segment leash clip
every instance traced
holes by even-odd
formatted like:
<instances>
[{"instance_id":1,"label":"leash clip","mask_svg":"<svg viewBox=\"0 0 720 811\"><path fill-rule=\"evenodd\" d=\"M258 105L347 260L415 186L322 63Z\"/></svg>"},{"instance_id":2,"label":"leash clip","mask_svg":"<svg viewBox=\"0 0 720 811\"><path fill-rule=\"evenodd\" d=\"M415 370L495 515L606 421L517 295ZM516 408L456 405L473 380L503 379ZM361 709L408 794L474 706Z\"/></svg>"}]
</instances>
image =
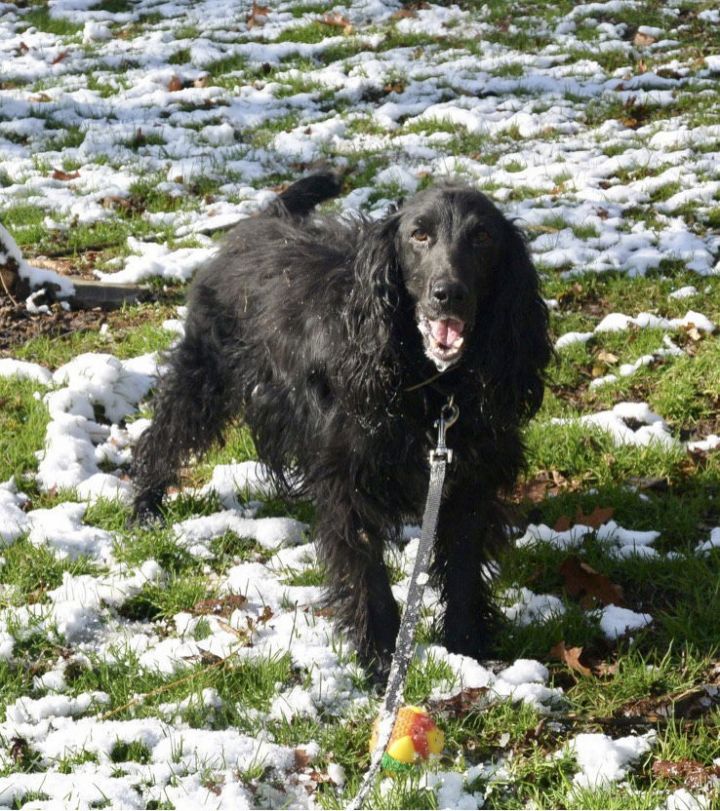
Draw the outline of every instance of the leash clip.
<instances>
[{"instance_id":1,"label":"leash clip","mask_svg":"<svg viewBox=\"0 0 720 811\"><path fill-rule=\"evenodd\" d=\"M451 395L441 409L439 420L435 421L434 425L438 430L438 438L436 448L430 452L430 463L442 460L446 461L448 464L452 463L453 455L452 449L448 448L446 444L446 431L453 426L459 417L460 412L458 407L454 402L454 396Z\"/></svg>"}]
</instances>

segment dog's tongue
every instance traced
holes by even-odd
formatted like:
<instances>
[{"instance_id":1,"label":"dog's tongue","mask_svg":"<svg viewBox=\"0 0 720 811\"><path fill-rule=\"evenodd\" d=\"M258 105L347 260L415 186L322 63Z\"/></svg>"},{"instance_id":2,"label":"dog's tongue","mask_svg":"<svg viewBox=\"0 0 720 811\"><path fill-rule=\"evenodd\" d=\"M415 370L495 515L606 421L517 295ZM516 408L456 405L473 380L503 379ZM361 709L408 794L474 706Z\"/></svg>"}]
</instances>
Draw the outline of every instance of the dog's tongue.
<instances>
[{"instance_id":1,"label":"dog's tongue","mask_svg":"<svg viewBox=\"0 0 720 811\"><path fill-rule=\"evenodd\" d=\"M439 344L446 347L452 346L457 339L461 336L464 328L464 322L458 319L442 319L429 322L433 339Z\"/></svg>"}]
</instances>

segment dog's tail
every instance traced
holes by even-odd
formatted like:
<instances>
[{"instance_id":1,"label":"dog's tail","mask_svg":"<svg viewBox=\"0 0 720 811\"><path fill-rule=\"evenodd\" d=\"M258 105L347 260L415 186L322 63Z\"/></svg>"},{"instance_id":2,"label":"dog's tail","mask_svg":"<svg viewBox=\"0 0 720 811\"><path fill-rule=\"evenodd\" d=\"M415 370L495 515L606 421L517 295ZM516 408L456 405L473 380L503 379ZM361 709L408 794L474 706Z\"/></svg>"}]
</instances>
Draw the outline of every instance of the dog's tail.
<instances>
[{"instance_id":1,"label":"dog's tail","mask_svg":"<svg viewBox=\"0 0 720 811\"><path fill-rule=\"evenodd\" d=\"M296 217L303 217L307 215L319 204L326 200L337 196L341 192L342 181L339 175L329 170L312 174L301 179L288 186L268 208L266 213Z\"/></svg>"}]
</instances>

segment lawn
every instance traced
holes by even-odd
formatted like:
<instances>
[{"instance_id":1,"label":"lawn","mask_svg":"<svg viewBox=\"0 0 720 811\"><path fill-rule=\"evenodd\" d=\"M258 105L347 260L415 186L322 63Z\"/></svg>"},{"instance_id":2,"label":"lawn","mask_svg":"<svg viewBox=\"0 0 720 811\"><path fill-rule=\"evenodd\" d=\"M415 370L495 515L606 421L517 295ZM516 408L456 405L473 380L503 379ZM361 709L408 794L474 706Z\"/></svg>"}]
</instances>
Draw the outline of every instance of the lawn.
<instances>
[{"instance_id":1,"label":"lawn","mask_svg":"<svg viewBox=\"0 0 720 811\"><path fill-rule=\"evenodd\" d=\"M381 217L388 206L445 176L458 177L487 193L524 231L541 278L556 349L542 409L526 430L528 469L510 497L516 525L493 585L508 622L487 663L451 655L437 642L431 593L406 691L406 702L426 706L446 734L442 756L396 780L379 781L371 802L374 808L720 808L720 177L720 13L712 0L647 0L430 3L366 0L345 3L116 0L31 2L2 6L0 37L0 220L31 265L64 274L149 286L148 301L112 312L67 312L57 303L38 314L0 294L0 807L165 808L340 808L349 802L369 762L368 742L379 699L321 602L324 573L312 545L313 504L277 498L256 465L252 440L239 422L223 445L185 468L161 529L128 529L131 450L151 416L150 397L165 351L181 333L186 284L233 223L254 213L290 180L327 164L344 173L343 193L326 208ZM387 552L397 598L405 597L417 541L410 527L407 544Z\"/></svg>"}]
</instances>

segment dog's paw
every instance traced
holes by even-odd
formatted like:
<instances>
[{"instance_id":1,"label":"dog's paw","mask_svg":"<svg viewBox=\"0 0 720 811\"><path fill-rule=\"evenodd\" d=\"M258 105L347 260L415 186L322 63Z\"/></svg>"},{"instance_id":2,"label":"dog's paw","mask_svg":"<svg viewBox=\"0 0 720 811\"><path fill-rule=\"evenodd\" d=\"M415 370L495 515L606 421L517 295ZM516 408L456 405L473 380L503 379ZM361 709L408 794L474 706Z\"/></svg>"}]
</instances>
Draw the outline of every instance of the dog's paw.
<instances>
[{"instance_id":1,"label":"dog's paw","mask_svg":"<svg viewBox=\"0 0 720 811\"><path fill-rule=\"evenodd\" d=\"M160 504L156 499L145 499L140 497L134 502L133 511L127 523L129 528L154 529L164 526L165 521Z\"/></svg>"}]
</instances>

